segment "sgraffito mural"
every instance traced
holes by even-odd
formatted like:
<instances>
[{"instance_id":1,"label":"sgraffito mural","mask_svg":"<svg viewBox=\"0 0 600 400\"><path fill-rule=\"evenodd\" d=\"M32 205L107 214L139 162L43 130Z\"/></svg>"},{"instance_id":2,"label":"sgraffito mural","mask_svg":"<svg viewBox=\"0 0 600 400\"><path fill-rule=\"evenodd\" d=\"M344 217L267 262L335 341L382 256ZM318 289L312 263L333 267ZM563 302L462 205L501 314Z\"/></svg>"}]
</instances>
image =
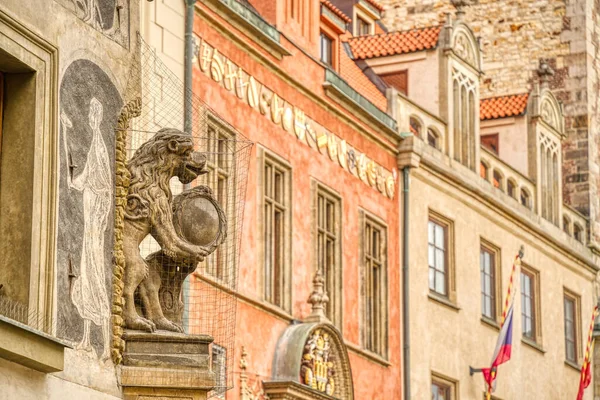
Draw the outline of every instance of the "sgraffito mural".
<instances>
[{"instance_id":1,"label":"sgraffito mural","mask_svg":"<svg viewBox=\"0 0 600 400\"><path fill-rule=\"evenodd\" d=\"M129 0L56 0L61 4L72 11L82 20L96 29L122 45L128 48L129 40Z\"/></svg>"},{"instance_id":2,"label":"sgraffito mural","mask_svg":"<svg viewBox=\"0 0 600 400\"><path fill-rule=\"evenodd\" d=\"M67 68L62 81L60 91L60 163L58 247L58 333L64 338L72 341L77 349L104 361L110 359L110 310L114 213L114 135L113 131L118 113L122 105L120 94L106 73L94 63L88 60L77 60Z\"/></svg>"}]
</instances>

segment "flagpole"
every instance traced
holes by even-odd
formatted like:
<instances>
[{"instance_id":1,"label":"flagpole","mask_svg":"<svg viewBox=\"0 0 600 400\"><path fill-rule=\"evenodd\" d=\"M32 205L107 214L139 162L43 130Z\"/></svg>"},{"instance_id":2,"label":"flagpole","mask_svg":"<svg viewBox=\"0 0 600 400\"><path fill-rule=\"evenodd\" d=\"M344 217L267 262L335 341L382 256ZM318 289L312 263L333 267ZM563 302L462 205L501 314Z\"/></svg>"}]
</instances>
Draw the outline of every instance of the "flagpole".
<instances>
[{"instance_id":1,"label":"flagpole","mask_svg":"<svg viewBox=\"0 0 600 400\"><path fill-rule=\"evenodd\" d=\"M524 255L524 249L522 245L519 252L515 257L513 264L508 287L500 323L501 330L505 322L508 310L510 303L511 295L513 291L513 285L514 285L516 269L517 265L520 265L522 259ZM493 382L495 378L497 370L494 368L490 371L491 377L490 383L488 386L486 394L486 400L491 400L491 395L493 387Z\"/></svg>"},{"instance_id":2,"label":"flagpole","mask_svg":"<svg viewBox=\"0 0 600 400\"><path fill-rule=\"evenodd\" d=\"M593 346L593 332L595 320L599 313L598 305L596 305L593 310L592 317L590 324L587 343L586 348L583 365L582 365L581 369L579 387L577 399L579 400L582 399L585 388L589 385L589 381L587 380L587 376L589 373L589 366L591 362L591 357Z\"/></svg>"}]
</instances>

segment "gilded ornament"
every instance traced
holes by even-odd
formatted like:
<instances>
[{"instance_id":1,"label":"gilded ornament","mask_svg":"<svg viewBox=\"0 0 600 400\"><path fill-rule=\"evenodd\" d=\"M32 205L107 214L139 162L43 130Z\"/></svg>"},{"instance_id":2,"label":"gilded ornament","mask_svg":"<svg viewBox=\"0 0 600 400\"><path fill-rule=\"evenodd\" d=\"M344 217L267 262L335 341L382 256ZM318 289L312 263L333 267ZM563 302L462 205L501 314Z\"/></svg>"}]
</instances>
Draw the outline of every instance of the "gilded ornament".
<instances>
[{"instance_id":1,"label":"gilded ornament","mask_svg":"<svg viewBox=\"0 0 600 400\"><path fill-rule=\"evenodd\" d=\"M350 148L347 153L347 157L348 171L353 174L353 175L358 176L357 165L356 153L354 149Z\"/></svg>"},{"instance_id":2,"label":"gilded ornament","mask_svg":"<svg viewBox=\"0 0 600 400\"><path fill-rule=\"evenodd\" d=\"M249 82L248 81L244 81L244 74L245 74L242 68L240 67L237 72L237 77L236 81L235 90L236 94L239 99L244 99L245 97L246 88L249 84Z\"/></svg>"},{"instance_id":3,"label":"gilded ornament","mask_svg":"<svg viewBox=\"0 0 600 400\"><path fill-rule=\"evenodd\" d=\"M294 131L296 135L299 140L303 141L307 130L307 126L305 114L303 111L295 107L294 108Z\"/></svg>"},{"instance_id":4,"label":"gilded ornament","mask_svg":"<svg viewBox=\"0 0 600 400\"><path fill-rule=\"evenodd\" d=\"M229 91L233 90L235 86L237 75L237 66L234 64L228 59L226 61L226 72L223 81L225 88Z\"/></svg>"},{"instance_id":5,"label":"gilded ornament","mask_svg":"<svg viewBox=\"0 0 600 400\"><path fill-rule=\"evenodd\" d=\"M312 126L313 125L309 122L306 123L307 141L309 146L314 149L317 149L317 139L316 132Z\"/></svg>"},{"instance_id":6,"label":"gilded ornament","mask_svg":"<svg viewBox=\"0 0 600 400\"><path fill-rule=\"evenodd\" d=\"M370 186L375 187L376 183L376 177L377 179L376 172L375 164L371 159L367 164L367 180Z\"/></svg>"},{"instance_id":7,"label":"gilded ornament","mask_svg":"<svg viewBox=\"0 0 600 400\"><path fill-rule=\"evenodd\" d=\"M262 88L262 92L260 97L259 106L259 110L262 115L266 115L270 111L271 97L270 98L271 93L268 92L264 86Z\"/></svg>"},{"instance_id":8,"label":"gilded ornament","mask_svg":"<svg viewBox=\"0 0 600 400\"><path fill-rule=\"evenodd\" d=\"M289 106L285 106L284 108L283 115L282 119L283 127L287 132L291 132L294 125L294 114L292 110Z\"/></svg>"},{"instance_id":9,"label":"gilded ornament","mask_svg":"<svg viewBox=\"0 0 600 400\"><path fill-rule=\"evenodd\" d=\"M329 135L327 144L328 152L329 156L332 161L336 161L337 155L337 138L332 134L330 135Z\"/></svg>"},{"instance_id":10,"label":"gilded ornament","mask_svg":"<svg viewBox=\"0 0 600 400\"><path fill-rule=\"evenodd\" d=\"M211 63L211 76L214 81L219 82L223 79L224 72L224 68L223 61L222 61L217 49L215 49L213 55Z\"/></svg>"},{"instance_id":11,"label":"gilded ornament","mask_svg":"<svg viewBox=\"0 0 600 400\"><path fill-rule=\"evenodd\" d=\"M321 131L317 133L317 146L320 152L322 152L322 149L327 145L328 141L328 136L326 132L325 131Z\"/></svg>"},{"instance_id":12,"label":"gilded ornament","mask_svg":"<svg viewBox=\"0 0 600 400\"><path fill-rule=\"evenodd\" d=\"M343 169L347 169L347 158L346 160L347 149L346 140L342 140L339 144L339 149L337 154L338 156L338 161L340 165Z\"/></svg>"},{"instance_id":13,"label":"gilded ornament","mask_svg":"<svg viewBox=\"0 0 600 400\"><path fill-rule=\"evenodd\" d=\"M392 175L391 175L387 177L386 182L386 193L389 198L393 199L395 194L395 181Z\"/></svg>"},{"instance_id":14,"label":"gilded ornament","mask_svg":"<svg viewBox=\"0 0 600 400\"><path fill-rule=\"evenodd\" d=\"M335 356L332 354L329 334L317 328L310 336L305 345L302 359L301 374L302 382L313 389L331 396L335 395L335 369L334 371Z\"/></svg>"},{"instance_id":15,"label":"gilded ornament","mask_svg":"<svg viewBox=\"0 0 600 400\"><path fill-rule=\"evenodd\" d=\"M385 194L385 179L383 175L382 167L381 166L377 166L376 171L377 169L377 183L376 181L378 191L383 194Z\"/></svg>"},{"instance_id":16,"label":"gilded ornament","mask_svg":"<svg viewBox=\"0 0 600 400\"><path fill-rule=\"evenodd\" d=\"M279 125L281 123L282 117L283 108L279 106L280 98L274 93L271 99L270 109L271 111L271 119L274 123Z\"/></svg>"},{"instance_id":17,"label":"gilded ornament","mask_svg":"<svg viewBox=\"0 0 600 400\"><path fill-rule=\"evenodd\" d=\"M211 64L213 50L204 40L201 45L201 56L199 61L199 65L200 69L204 72L206 72Z\"/></svg>"},{"instance_id":18,"label":"gilded ornament","mask_svg":"<svg viewBox=\"0 0 600 400\"><path fill-rule=\"evenodd\" d=\"M363 182L367 183L367 160L363 152L358 156L357 163L358 176Z\"/></svg>"},{"instance_id":19,"label":"gilded ornament","mask_svg":"<svg viewBox=\"0 0 600 400\"><path fill-rule=\"evenodd\" d=\"M247 92L247 101L249 105L253 108L255 108L258 106L259 98L258 90L256 81L253 76L250 76L249 80L249 84Z\"/></svg>"}]
</instances>

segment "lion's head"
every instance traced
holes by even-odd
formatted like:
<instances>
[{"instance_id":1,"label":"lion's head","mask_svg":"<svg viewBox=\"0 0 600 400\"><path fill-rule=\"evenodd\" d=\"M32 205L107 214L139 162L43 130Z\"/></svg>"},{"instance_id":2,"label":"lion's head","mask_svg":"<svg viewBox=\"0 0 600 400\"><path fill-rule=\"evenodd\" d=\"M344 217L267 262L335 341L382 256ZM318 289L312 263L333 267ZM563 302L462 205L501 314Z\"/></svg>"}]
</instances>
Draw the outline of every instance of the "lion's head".
<instances>
[{"instance_id":1,"label":"lion's head","mask_svg":"<svg viewBox=\"0 0 600 400\"><path fill-rule=\"evenodd\" d=\"M149 140L140 146L128 163L128 169L131 174L131 178L127 200L127 209L126 214L129 219L139 219L149 216L150 205L158 195L165 194L170 201L172 196L169 183L172 177L177 176L180 181L185 184L190 183L200 175L208 172L206 168L206 158L203 154L193 151L194 145L191 136L173 128L165 128L160 130Z\"/></svg>"}]
</instances>

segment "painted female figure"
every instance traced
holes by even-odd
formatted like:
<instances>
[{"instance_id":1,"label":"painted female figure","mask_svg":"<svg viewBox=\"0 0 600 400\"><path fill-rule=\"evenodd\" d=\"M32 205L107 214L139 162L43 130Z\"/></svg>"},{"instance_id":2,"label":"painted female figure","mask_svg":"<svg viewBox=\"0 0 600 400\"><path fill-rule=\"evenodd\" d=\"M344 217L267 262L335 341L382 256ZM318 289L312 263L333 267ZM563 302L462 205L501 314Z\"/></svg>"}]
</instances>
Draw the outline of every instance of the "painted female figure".
<instances>
[{"instance_id":1,"label":"painted female figure","mask_svg":"<svg viewBox=\"0 0 600 400\"><path fill-rule=\"evenodd\" d=\"M73 179L70 173L66 174L69 187L83 193L83 208L84 224L79 275L72 284L71 298L84 322L83 338L75 348L91 352L95 351L90 343L90 326L92 322L102 328L104 348L101 360L107 360L110 356L110 319L109 298L106 287L105 264L105 236L112 203L112 186L111 171L109 155L99 128L103 118L103 106L95 97L90 100L89 124L92 129L93 136L84 167L81 173ZM66 148L66 127L71 124L64 113L61 117L63 124L63 136Z\"/></svg>"}]
</instances>

